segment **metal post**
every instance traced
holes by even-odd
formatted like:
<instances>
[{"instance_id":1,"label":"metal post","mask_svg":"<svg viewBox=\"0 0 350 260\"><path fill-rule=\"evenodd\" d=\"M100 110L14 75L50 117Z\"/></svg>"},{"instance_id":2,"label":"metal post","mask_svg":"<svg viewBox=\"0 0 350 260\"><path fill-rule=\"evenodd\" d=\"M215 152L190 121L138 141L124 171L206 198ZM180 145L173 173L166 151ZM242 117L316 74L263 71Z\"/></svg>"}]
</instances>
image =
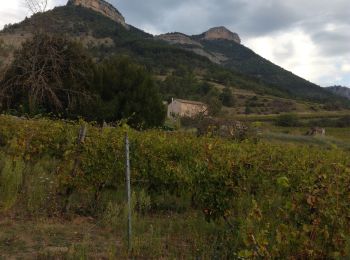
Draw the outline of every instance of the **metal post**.
<instances>
[{"instance_id":1,"label":"metal post","mask_svg":"<svg viewBox=\"0 0 350 260\"><path fill-rule=\"evenodd\" d=\"M129 140L127 132L125 135L125 143L126 163L126 182L127 192L128 220L128 249L131 250L132 246L132 230L131 211L132 211L131 206L131 193L130 174L130 157Z\"/></svg>"}]
</instances>

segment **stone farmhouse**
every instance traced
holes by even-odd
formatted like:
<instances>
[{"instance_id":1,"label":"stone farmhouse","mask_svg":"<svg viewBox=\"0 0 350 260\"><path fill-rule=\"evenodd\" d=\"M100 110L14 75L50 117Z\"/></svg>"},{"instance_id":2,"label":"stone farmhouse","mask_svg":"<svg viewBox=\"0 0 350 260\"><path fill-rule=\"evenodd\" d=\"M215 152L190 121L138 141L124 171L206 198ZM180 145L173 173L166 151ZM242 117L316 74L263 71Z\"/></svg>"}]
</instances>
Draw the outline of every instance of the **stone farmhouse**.
<instances>
[{"instance_id":1,"label":"stone farmhouse","mask_svg":"<svg viewBox=\"0 0 350 260\"><path fill-rule=\"evenodd\" d=\"M209 115L208 114L208 106L205 104L201 102L179 99L172 99L172 101L168 106L168 110L167 114L169 118L180 117L193 117L199 114Z\"/></svg>"}]
</instances>

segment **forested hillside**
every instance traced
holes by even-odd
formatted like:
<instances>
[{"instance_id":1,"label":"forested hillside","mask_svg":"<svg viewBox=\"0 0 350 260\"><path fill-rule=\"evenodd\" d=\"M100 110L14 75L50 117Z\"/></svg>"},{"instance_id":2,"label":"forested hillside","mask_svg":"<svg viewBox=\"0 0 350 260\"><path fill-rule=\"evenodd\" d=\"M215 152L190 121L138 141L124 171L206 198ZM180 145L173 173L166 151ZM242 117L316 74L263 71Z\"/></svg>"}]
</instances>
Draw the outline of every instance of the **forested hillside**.
<instances>
[{"instance_id":1,"label":"forested hillside","mask_svg":"<svg viewBox=\"0 0 350 260\"><path fill-rule=\"evenodd\" d=\"M83 43L83 44L95 58L97 62L113 55L127 55L136 61L144 65L152 74L168 76L175 70L185 70L206 81L214 81L224 85L229 85L238 88L252 90L258 93L324 103L338 103L342 105L347 105L347 101L328 92L315 85L295 76L262 58L243 46L233 42L219 41L201 41L205 49L211 52L220 52L228 58L222 65L213 63L209 59L180 46L170 44L132 26L128 29L104 16L91 10L78 6L70 6L59 7L47 12L34 15L20 23L10 26L0 33L0 39L2 43L2 48L19 48L21 43L29 38L38 31L68 36ZM1 56L2 64L6 64L6 60L11 59L11 55ZM181 98L187 98L183 94Z\"/></svg>"}]
</instances>

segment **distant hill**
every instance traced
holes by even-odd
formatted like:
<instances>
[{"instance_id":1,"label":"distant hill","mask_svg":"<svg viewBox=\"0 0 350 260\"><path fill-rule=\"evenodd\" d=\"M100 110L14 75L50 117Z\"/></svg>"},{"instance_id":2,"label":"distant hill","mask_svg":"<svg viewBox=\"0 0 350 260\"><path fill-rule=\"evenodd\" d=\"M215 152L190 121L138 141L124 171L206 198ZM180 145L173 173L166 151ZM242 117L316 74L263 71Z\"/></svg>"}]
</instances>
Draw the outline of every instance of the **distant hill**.
<instances>
[{"instance_id":1,"label":"distant hill","mask_svg":"<svg viewBox=\"0 0 350 260\"><path fill-rule=\"evenodd\" d=\"M113 55L128 55L144 65L156 75L167 75L175 70L189 70L194 72L198 78L205 80L222 84L229 84L237 88L245 89L260 93L282 97L322 103L332 103L336 102L345 105L350 103L344 99L283 69L256 54L251 50L240 44L241 40L238 34L231 32L224 27L215 27L200 35L189 36L179 33L172 33L155 37L131 25L126 24L123 17L117 9L111 9L98 11L80 6L85 2L96 1L100 4L105 2L101 0L71 0L67 6L59 7L44 13L40 13L26 19L20 23L9 26L0 33L0 70L11 61L13 51L21 46L21 43L30 38L37 31L43 31L50 33L66 35L81 42L91 53L95 58L97 62ZM108 11L108 16L104 13Z\"/></svg>"},{"instance_id":2,"label":"distant hill","mask_svg":"<svg viewBox=\"0 0 350 260\"><path fill-rule=\"evenodd\" d=\"M350 88L341 86L330 86L332 87L325 88L329 91L337 95L348 98L349 100L350 98Z\"/></svg>"},{"instance_id":3,"label":"distant hill","mask_svg":"<svg viewBox=\"0 0 350 260\"><path fill-rule=\"evenodd\" d=\"M234 70L246 75L256 78L260 81L268 84L277 88L285 93L287 93L289 97L313 100L325 100L330 99L329 92L319 86L304 79L278 66L258 55L248 48L241 44L241 40L238 34L234 33L223 27L215 27L199 35L188 36L183 34L176 33L172 33L158 36L158 38L177 45L201 55L207 57L213 62Z\"/></svg>"}]
</instances>

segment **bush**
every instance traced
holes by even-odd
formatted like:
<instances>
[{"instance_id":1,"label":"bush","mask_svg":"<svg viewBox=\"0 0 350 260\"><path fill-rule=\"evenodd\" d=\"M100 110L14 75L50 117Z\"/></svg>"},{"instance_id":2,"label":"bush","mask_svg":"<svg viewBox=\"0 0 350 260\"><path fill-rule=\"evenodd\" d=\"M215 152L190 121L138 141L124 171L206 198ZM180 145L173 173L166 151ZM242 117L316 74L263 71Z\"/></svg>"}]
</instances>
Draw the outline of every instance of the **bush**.
<instances>
[{"instance_id":1,"label":"bush","mask_svg":"<svg viewBox=\"0 0 350 260\"><path fill-rule=\"evenodd\" d=\"M236 104L235 99L232 93L232 91L229 87L225 87L223 90L223 91L220 96L220 99L223 105L227 107L232 107Z\"/></svg>"},{"instance_id":2,"label":"bush","mask_svg":"<svg viewBox=\"0 0 350 260\"><path fill-rule=\"evenodd\" d=\"M165 117L165 109L160 96L159 91L149 73L141 66L130 61L127 57L119 58L114 57L109 59L98 65L95 74L94 85L101 98L100 101L96 103L96 107L92 107L89 113L94 120L104 121L114 121L126 119L128 123L134 127L147 127L145 128L160 126L164 123Z\"/></svg>"},{"instance_id":3,"label":"bush","mask_svg":"<svg viewBox=\"0 0 350 260\"><path fill-rule=\"evenodd\" d=\"M42 114L74 119L82 117L91 121L108 122L126 119L131 126L141 128L157 127L163 125L165 118L165 109L158 90L150 74L144 67L132 62L126 57L119 58L113 57L97 65L93 63L92 58L82 46L66 38L44 34L37 34L32 39L25 42L20 50L15 53L14 61L0 83L0 111L13 111L18 115L26 114L33 115Z\"/></svg>"},{"instance_id":4,"label":"bush","mask_svg":"<svg viewBox=\"0 0 350 260\"><path fill-rule=\"evenodd\" d=\"M275 122L277 126L288 127L293 127L300 126L300 122L298 116L295 114L283 114L278 116Z\"/></svg>"},{"instance_id":5,"label":"bush","mask_svg":"<svg viewBox=\"0 0 350 260\"><path fill-rule=\"evenodd\" d=\"M24 161L18 158L14 159L8 156L4 156L6 157L0 158L1 162L2 160L3 168L1 169L0 180L0 211L8 210L15 204L21 191L22 187L23 178L23 174L25 166Z\"/></svg>"},{"instance_id":6,"label":"bush","mask_svg":"<svg viewBox=\"0 0 350 260\"><path fill-rule=\"evenodd\" d=\"M343 116L345 117L340 117L342 118L338 119L336 123L337 127L350 127L350 116Z\"/></svg>"},{"instance_id":7,"label":"bush","mask_svg":"<svg viewBox=\"0 0 350 260\"><path fill-rule=\"evenodd\" d=\"M34 115L40 113L48 113L61 114L67 116L76 114L82 107L86 106L89 100L93 99L94 93L91 92L90 84L93 74L93 66L92 59L85 51L82 46L66 38L42 34L37 34L31 39L25 42L20 50L15 53L13 62L7 71L3 79L0 83L0 110L9 110L14 109L20 112Z\"/></svg>"}]
</instances>

